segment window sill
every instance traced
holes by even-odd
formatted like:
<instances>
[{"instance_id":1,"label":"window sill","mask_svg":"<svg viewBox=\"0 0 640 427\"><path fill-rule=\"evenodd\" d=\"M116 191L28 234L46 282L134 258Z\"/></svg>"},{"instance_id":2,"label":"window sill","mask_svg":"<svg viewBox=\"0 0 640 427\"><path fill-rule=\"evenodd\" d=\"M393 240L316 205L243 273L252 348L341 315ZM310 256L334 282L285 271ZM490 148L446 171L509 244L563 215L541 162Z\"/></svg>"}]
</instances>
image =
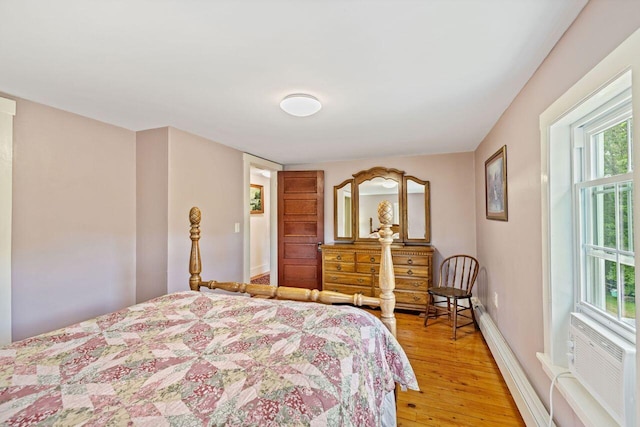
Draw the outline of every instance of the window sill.
<instances>
[{"instance_id":1,"label":"window sill","mask_svg":"<svg viewBox=\"0 0 640 427\"><path fill-rule=\"evenodd\" d=\"M585 426L590 427L603 427L610 426L615 427L619 425L587 390L572 376L559 377L556 381L556 387L561 394ZM541 353L535 353L541 363L544 371L552 380L557 375L568 370L568 368L556 365L552 363L548 355Z\"/></svg>"}]
</instances>

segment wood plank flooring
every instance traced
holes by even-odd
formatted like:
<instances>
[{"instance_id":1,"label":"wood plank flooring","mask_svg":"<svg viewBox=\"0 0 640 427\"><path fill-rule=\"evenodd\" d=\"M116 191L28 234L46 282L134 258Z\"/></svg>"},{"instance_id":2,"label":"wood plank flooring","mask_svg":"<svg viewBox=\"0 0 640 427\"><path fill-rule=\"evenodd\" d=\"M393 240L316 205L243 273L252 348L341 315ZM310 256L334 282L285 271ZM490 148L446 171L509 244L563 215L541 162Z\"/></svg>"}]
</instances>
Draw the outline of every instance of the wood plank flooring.
<instances>
[{"instance_id":1,"label":"wood plank flooring","mask_svg":"<svg viewBox=\"0 0 640 427\"><path fill-rule=\"evenodd\" d=\"M420 391L399 392L397 403L398 426L493 426L498 427L525 426L513 399L487 346L480 331L476 331L472 325L458 329L458 341L451 341L452 329L446 317L430 319L428 328L423 327L424 318L408 312L397 312L397 337L408 356L418 379Z\"/></svg>"}]
</instances>

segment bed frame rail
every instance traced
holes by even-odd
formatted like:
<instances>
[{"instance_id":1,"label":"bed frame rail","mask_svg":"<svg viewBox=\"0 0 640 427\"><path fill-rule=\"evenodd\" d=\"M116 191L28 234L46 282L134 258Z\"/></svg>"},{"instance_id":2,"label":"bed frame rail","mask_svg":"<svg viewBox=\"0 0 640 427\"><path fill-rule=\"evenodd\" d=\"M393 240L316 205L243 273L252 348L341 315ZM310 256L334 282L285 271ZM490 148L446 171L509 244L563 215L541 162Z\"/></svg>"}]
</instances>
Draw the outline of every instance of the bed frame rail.
<instances>
[{"instance_id":1,"label":"bed frame rail","mask_svg":"<svg viewBox=\"0 0 640 427\"><path fill-rule=\"evenodd\" d=\"M203 287L211 289L220 289L231 292L247 293L252 296L300 301L318 302L327 304L346 303L356 306L381 307L381 320L394 336L396 335L396 321L394 313L395 305L395 296L393 292L395 288L395 281L390 246L393 241L391 228L392 216L392 206L388 201L382 201L378 208L379 219L381 223L380 240L382 247L382 253L379 278L380 297L370 297L359 294L350 295L331 291L321 291L302 288L229 282L203 281L200 275L202 268L199 244L201 213L199 208L195 207L191 208L189 215L190 223L191 252L189 266L190 277L189 282L191 290L198 291Z\"/></svg>"}]
</instances>

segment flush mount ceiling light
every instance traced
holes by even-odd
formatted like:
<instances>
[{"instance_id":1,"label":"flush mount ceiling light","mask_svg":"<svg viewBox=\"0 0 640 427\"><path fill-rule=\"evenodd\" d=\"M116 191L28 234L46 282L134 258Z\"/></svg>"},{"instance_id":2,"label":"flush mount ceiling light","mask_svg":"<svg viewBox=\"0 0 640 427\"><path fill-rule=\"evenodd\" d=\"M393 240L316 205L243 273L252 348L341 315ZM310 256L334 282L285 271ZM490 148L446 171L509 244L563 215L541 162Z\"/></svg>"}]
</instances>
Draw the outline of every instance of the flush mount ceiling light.
<instances>
[{"instance_id":1,"label":"flush mount ceiling light","mask_svg":"<svg viewBox=\"0 0 640 427\"><path fill-rule=\"evenodd\" d=\"M280 106L282 110L291 115L299 117L304 117L312 115L318 112L322 107L322 106L318 99L308 94L292 94L287 96L281 101Z\"/></svg>"},{"instance_id":2,"label":"flush mount ceiling light","mask_svg":"<svg viewBox=\"0 0 640 427\"><path fill-rule=\"evenodd\" d=\"M397 183L395 181L391 181L387 180L383 182L382 185L384 188L388 188L388 189L396 187Z\"/></svg>"}]
</instances>

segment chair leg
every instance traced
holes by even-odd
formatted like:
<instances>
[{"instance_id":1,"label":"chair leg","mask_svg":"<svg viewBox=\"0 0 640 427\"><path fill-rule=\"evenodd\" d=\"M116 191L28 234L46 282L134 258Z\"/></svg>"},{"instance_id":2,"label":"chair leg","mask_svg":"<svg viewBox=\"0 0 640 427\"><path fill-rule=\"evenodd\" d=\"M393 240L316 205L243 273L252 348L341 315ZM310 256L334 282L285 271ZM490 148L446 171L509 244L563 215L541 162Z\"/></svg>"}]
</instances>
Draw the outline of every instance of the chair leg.
<instances>
[{"instance_id":1,"label":"chair leg","mask_svg":"<svg viewBox=\"0 0 640 427\"><path fill-rule=\"evenodd\" d=\"M425 315L424 326L427 327L428 320L429 316L430 309L433 301L433 297L432 295L428 295L428 299L426 309Z\"/></svg>"},{"instance_id":2,"label":"chair leg","mask_svg":"<svg viewBox=\"0 0 640 427\"><path fill-rule=\"evenodd\" d=\"M479 326L476 319L473 307L469 298L469 305L475 329L477 331L479 330Z\"/></svg>"},{"instance_id":3,"label":"chair leg","mask_svg":"<svg viewBox=\"0 0 640 427\"><path fill-rule=\"evenodd\" d=\"M452 312L453 318L453 337L452 337L454 341L456 340L457 324L458 303L458 301L454 297L453 302L453 314Z\"/></svg>"}]
</instances>

